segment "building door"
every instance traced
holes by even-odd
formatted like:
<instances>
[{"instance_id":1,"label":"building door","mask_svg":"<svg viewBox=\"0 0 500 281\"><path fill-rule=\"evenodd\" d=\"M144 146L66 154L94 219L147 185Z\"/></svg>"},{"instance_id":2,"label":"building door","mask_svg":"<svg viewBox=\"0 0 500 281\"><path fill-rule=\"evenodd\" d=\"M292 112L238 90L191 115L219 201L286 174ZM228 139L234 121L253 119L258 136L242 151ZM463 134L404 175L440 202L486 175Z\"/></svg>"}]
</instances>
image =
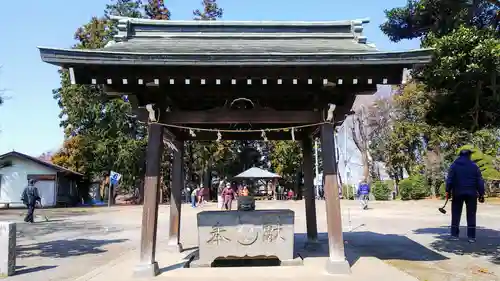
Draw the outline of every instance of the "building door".
<instances>
[{"instance_id":1,"label":"building door","mask_svg":"<svg viewBox=\"0 0 500 281\"><path fill-rule=\"evenodd\" d=\"M35 182L35 186L37 187L39 194L41 198L41 204L45 207L52 207L56 205L55 198L56 197L55 190L55 181L53 180L39 180Z\"/></svg>"}]
</instances>

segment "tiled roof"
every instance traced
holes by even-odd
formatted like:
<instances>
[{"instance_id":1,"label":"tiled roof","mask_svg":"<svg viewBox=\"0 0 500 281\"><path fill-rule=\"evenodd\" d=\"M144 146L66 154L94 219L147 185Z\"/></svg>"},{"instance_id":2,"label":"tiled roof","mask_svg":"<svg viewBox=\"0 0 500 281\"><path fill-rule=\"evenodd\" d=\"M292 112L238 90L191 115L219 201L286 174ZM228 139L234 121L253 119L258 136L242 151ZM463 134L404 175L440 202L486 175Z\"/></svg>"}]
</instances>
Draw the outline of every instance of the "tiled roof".
<instances>
[{"instance_id":1,"label":"tiled roof","mask_svg":"<svg viewBox=\"0 0 500 281\"><path fill-rule=\"evenodd\" d=\"M20 158L28 160L36 163L49 168L55 170L59 172L63 172L73 174L79 176L83 176L83 174L73 171L58 165L56 165L52 163L44 161L35 157L30 156L19 152L13 151L0 155L0 160L11 156Z\"/></svg>"}]
</instances>

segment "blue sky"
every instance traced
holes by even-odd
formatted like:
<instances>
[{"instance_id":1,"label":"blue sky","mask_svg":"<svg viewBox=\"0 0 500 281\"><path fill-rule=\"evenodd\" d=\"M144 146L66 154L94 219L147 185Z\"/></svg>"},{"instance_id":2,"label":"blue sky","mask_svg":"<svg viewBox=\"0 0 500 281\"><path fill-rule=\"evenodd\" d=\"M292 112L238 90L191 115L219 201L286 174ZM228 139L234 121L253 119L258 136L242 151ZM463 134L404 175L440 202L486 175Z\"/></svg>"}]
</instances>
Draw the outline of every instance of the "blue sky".
<instances>
[{"instance_id":1,"label":"blue sky","mask_svg":"<svg viewBox=\"0 0 500 281\"><path fill-rule=\"evenodd\" d=\"M28 8L19 9L19 3L15 1L6 1L3 5L4 14L0 18L0 89L7 89L6 95L10 98L0 108L0 154L13 150L35 156L59 148L63 140L62 130L59 126L59 109L51 91L60 85L56 67L41 62L36 46L69 47L74 43L73 36L75 30L94 16L102 16L105 5L111 0L85 0L75 1L51 0L49 1L31 1ZM345 1L319 0L298 1L282 0L255 0L249 1L219 0L220 5L224 10L224 19L231 20L339 20L368 18L372 21L364 27L364 35L381 50L401 50L418 48L418 42L410 41L393 44L381 33L378 27L384 20L383 9L404 5L407 0L389 0L381 1L367 0ZM172 13L172 19L191 19L193 9L199 7L201 0L171 0L166 2Z\"/></svg>"}]
</instances>

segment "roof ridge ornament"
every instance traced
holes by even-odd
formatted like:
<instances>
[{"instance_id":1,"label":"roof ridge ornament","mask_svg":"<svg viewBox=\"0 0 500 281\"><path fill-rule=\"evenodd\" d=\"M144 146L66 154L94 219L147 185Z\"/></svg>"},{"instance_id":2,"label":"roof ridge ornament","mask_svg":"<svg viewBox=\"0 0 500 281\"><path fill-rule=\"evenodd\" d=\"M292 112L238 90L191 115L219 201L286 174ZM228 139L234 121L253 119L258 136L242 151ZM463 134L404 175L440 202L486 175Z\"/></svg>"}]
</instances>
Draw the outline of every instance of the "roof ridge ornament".
<instances>
[{"instance_id":1,"label":"roof ridge ornament","mask_svg":"<svg viewBox=\"0 0 500 281\"><path fill-rule=\"evenodd\" d=\"M368 18L364 18L366 19L353 20L351 24L351 31L354 36L355 41L358 43L362 44L366 44L367 42L367 37L362 35L364 29L363 24L369 23L370 20Z\"/></svg>"},{"instance_id":2,"label":"roof ridge ornament","mask_svg":"<svg viewBox=\"0 0 500 281\"><path fill-rule=\"evenodd\" d=\"M114 41L116 42L120 42L129 41L127 40L131 37L130 18L117 17L113 16L110 18L113 20L118 20L117 28L118 32L114 37Z\"/></svg>"}]
</instances>

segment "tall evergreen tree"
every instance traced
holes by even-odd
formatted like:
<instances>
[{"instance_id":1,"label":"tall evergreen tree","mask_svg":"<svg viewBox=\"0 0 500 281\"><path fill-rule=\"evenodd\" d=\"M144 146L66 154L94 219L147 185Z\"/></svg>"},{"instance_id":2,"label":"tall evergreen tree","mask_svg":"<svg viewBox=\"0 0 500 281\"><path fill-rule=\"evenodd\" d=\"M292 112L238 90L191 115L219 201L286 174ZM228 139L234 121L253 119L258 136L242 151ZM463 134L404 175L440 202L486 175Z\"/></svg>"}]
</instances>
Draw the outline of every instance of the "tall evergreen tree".
<instances>
[{"instance_id":1,"label":"tall evergreen tree","mask_svg":"<svg viewBox=\"0 0 500 281\"><path fill-rule=\"evenodd\" d=\"M455 127L471 131L479 130L489 125L500 126L500 114L497 109L500 105L500 92L497 84L500 79L500 38L499 14L500 6L497 0L409 0L406 6L392 9L386 11L387 21L381 25L381 29L391 40L395 42L405 39L421 38L422 46L434 48L434 56L430 64L414 72L414 76L425 84L427 91L433 93L429 96L431 103L431 109L428 113L427 118L432 123ZM462 118L465 114L471 118Z\"/></svg>"},{"instance_id":2,"label":"tall evergreen tree","mask_svg":"<svg viewBox=\"0 0 500 281\"><path fill-rule=\"evenodd\" d=\"M387 19L380 27L383 32L388 36L391 41L397 42L404 39L424 38L431 34L440 37L448 34L462 25L473 26L480 29L488 28L499 29L499 19L498 14L500 5L498 1L490 0L408 0L406 6L389 9L385 11Z\"/></svg>"},{"instance_id":3,"label":"tall evergreen tree","mask_svg":"<svg viewBox=\"0 0 500 281\"><path fill-rule=\"evenodd\" d=\"M223 9L219 7L216 1L217 0L203 0L201 3L203 8L201 10L197 9L193 11L193 15L195 20L216 20L222 18L223 14Z\"/></svg>"},{"instance_id":4,"label":"tall evergreen tree","mask_svg":"<svg viewBox=\"0 0 500 281\"><path fill-rule=\"evenodd\" d=\"M163 20L170 20L171 15L170 11L166 6L164 2L164 0L147 0L145 4L143 6L145 14L146 17L150 19Z\"/></svg>"},{"instance_id":5,"label":"tall evergreen tree","mask_svg":"<svg viewBox=\"0 0 500 281\"><path fill-rule=\"evenodd\" d=\"M143 13L141 10L142 4L142 0L113 0L111 4L106 4L105 15L106 18L110 18L110 16L119 16L135 18L143 18Z\"/></svg>"},{"instance_id":6,"label":"tall evergreen tree","mask_svg":"<svg viewBox=\"0 0 500 281\"><path fill-rule=\"evenodd\" d=\"M131 107L129 103L121 99L108 100L101 86L77 85L71 85L67 70L60 69L61 87L53 91L54 97L58 102L61 109L61 125L65 130L67 139L61 150L55 153L53 157L54 163L83 172L90 179L101 176L113 170L123 174L123 187L130 188L134 186L135 182L142 174L142 165L140 161L145 147L145 130L135 120L130 118L131 112ZM109 15L128 16L138 16L142 14L138 7L136 1L119 0L107 6L104 18L93 17L90 22L77 29L74 36L76 43L73 47L79 49L91 49L102 48L111 40L114 33L113 27L116 23L109 20Z\"/></svg>"}]
</instances>

